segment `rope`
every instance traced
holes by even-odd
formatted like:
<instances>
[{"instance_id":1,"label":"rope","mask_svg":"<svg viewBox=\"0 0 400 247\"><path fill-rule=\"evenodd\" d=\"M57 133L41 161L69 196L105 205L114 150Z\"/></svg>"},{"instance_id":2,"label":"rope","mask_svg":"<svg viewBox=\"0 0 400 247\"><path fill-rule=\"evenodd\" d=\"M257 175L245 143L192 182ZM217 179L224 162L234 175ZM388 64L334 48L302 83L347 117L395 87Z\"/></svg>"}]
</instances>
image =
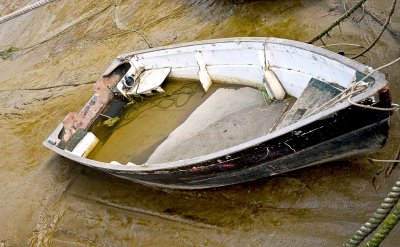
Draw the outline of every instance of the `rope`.
<instances>
[{"instance_id":1,"label":"rope","mask_svg":"<svg viewBox=\"0 0 400 247\"><path fill-rule=\"evenodd\" d=\"M322 48L334 46L349 46L360 47L365 48L362 45L349 43L337 43L333 44L328 44L320 46Z\"/></svg>"},{"instance_id":2,"label":"rope","mask_svg":"<svg viewBox=\"0 0 400 247\"><path fill-rule=\"evenodd\" d=\"M307 114L306 114L301 118L303 119L323 109L328 106L331 106L347 98L348 102L353 105L357 106L376 110L389 111L397 111L400 109L399 108L396 104L392 104L393 108L382 108L370 106L362 105L351 101L351 97L363 91L368 85L363 82L363 81L377 71L392 65L397 62L400 61L400 57L398 57L398 58L386 64L375 69L361 79L356 82L351 83L350 87L344 90L333 98L317 108Z\"/></svg>"},{"instance_id":3,"label":"rope","mask_svg":"<svg viewBox=\"0 0 400 247\"><path fill-rule=\"evenodd\" d=\"M394 60L384 65L382 65L382 66L375 69L371 72L365 76L360 80L358 81L362 81L364 80L370 76L377 71L378 71L389 66L390 66L395 63L399 61L400 61L400 57L399 57Z\"/></svg>"},{"instance_id":4,"label":"rope","mask_svg":"<svg viewBox=\"0 0 400 247\"><path fill-rule=\"evenodd\" d=\"M141 101L138 100L129 102L126 107L127 107L127 111L123 118L124 122L114 128L114 131L128 124L137 118L145 112L155 108L162 109L167 109L175 105L178 108L183 106L187 104L190 100L200 88L200 84L196 83L187 83L172 92L150 97L143 97ZM186 95L185 100L180 100L180 96Z\"/></svg>"},{"instance_id":5,"label":"rope","mask_svg":"<svg viewBox=\"0 0 400 247\"><path fill-rule=\"evenodd\" d=\"M146 44L147 44L148 48L152 48L152 46L148 41L146 37L141 31L134 29L123 27L119 22L117 18L117 8L119 4L120 3L115 0L114 1L114 5L113 20L116 27L118 29L122 31L131 32L133 32L140 35Z\"/></svg>"},{"instance_id":6,"label":"rope","mask_svg":"<svg viewBox=\"0 0 400 247\"><path fill-rule=\"evenodd\" d=\"M375 162L391 163L399 163L400 161L400 160L385 160L377 159L369 158L370 161Z\"/></svg>"},{"instance_id":7,"label":"rope","mask_svg":"<svg viewBox=\"0 0 400 247\"><path fill-rule=\"evenodd\" d=\"M385 22L385 21L380 18L373 10L366 7L365 8L365 12L375 21L381 26L383 26ZM390 23L387 27L387 31L389 31L395 39L399 39L400 37L400 32L393 29L394 28L390 26Z\"/></svg>"},{"instance_id":8,"label":"rope","mask_svg":"<svg viewBox=\"0 0 400 247\"><path fill-rule=\"evenodd\" d=\"M350 58L354 59L359 57L363 55L369 51L379 40L386 29L388 25L390 22L392 16L394 12L397 1L398 0L394 0L392 4L391 9L386 21L377 37L375 39L370 45L370 46L365 49L365 50L358 54Z\"/></svg>"},{"instance_id":9,"label":"rope","mask_svg":"<svg viewBox=\"0 0 400 247\"><path fill-rule=\"evenodd\" d=\"M31 51L41 45L62 34L74 26L92 18L106 11L110 7L114 7L113 15L112 17L116 28L125 32L133 32L139 34L150 49L152 46L148 41L145 35L141 32L137 30L133 29L126 28L121 26L117 19L117 8L119 3L114 0L114 1L98 12L90 11L83 15L79 18L73 21L72 24L68 26L59 32L52 36L40 42L30 46L21 48L13 47L9 48L4 51L0 51L0 57L3 59L9 59L12 52L17 51L27 50L29 51L22 53L25 54ZM56 1L54 0L46 0L49 1ZM39 1L42 2L44 1Z\"/></svg>"},{"instance_id":10,"label":"rope","mask_svg":"<svg viewBox=\"0 0 400 247\"><path fill-rule=\"evenodd\" d=\"M400 198L400 180L395 182L395 184L391 191L384 200L384 201L363 226L360 227L343 246L348 247L354 247L358 245L380 225L385 220L385 224L381 228L376 234L371 241L368 242L367 246L378 246L389 233L398 222L398 217L396 222L392 220L394 216L388 217L388 215ZM361 86L365 87L368 85L361 84L364 80L377 71L387 67L399 61L400 61L400 57L374 70L357 82L353 83L350 89L351 92L348 96L348 101L352 104L360 107L377 110L386 111L394 111L392 110L399 111L399 106L394 104L392 108L382 108L362 105L351 101L351 97L358 91L357 87ZM385 161L379 160L373 160L380 162L398 162L398 160ZM399 215L398 212L396 218ZM397 206L398 211L399 206ZM343 90L345 91L349 89ZM387 218L387 222L385 219Z\"/></svg>"},{"instance_id":11,"label":"rope","mask_svg":"<svg viewBox=\"0 0 400 247\"><path fill-rule=\"evenodd\" d=\"M382 223L396 204L400 198L400 180L395 182L395 184L387 196L377 209L364 225L359 228L343 246L346 247L354 247L358 245L369 235ZM382 238L382 241L387 235L390 231Z\"/></svg>"},{"instance_id":12,"label":"rope","mask_svg":"<svg viewBox=\"0 0 400 247\"><path fill-rule=\"evenodd\" d=\"M355 93L350 93L347 99L350 104L363 108L371 109L375 110L386 111L399 111L400 107L396 104L392 104L393 107L389 108L383 108L371 106L364 105L356 103L352 101L351 102L351 98L354 94ZM354 86L359 86L356 84L358 84L371 75L377 71L384 68L389 66L399 61L400 61L400 57L398 57L398 58L389 63L382 66L374 70L365 76L360 80L358 82L354 83L352 88L352 90Z\"/></svg>"},{"instance_id":13,"label":"rope","mask_svg":"<svg viewBox=\"0 0 400 247\"><path fill-rule=\"evenodd\" d=\"M350 104L363 108L375 110L386 111L399 111L400 107L396 104L392 104L393 107L389 108L385 108L377 107L366 105L359 104L352 101L351 100L352 95L349 95L349 97L347 99Z\"/></svg>"},{"instance_id":14,"label":"rope","mask_svg":"<svg viewBox=\"0 0 400 247\"><path fill-rule=\"evenodd\" d=\"M316 36L307 42L307 43L311 44L318 40L319 40L329 32L335 27L341 23L342 21L346 19L362 5L367 0L361 0L357 2L352 8L345 12L345 14L344 14L334 22L326 29Z\"/></svg>"},{"instance_id":15,"label":"rope","mask_svg":"<svg viewBox=\"0 0 400 247\"><path fill-rule=\"evenodd\" d=\"M352 93L350 94L355 94L362 91L362 89L356 90L353 88L354 84L361 83L359 82L356 82L352 83L352 85L353 86L344 90L333 98L325 103L319 107L315 109L307 114L306 114L301 118L305 118L323 109L328 106L328 107L333 105L341 101L347 97L348 97L350 92Z\"/></svg>"},{"instance_id":16,"label":"rope","mask_svg":"<svg viewBox=\"0 0 400 247\"><path fill-rule=\"evenodd\" d=\"M380 246L380 243L385 239L400 220L400 203L398 203L393 213L392 213L383 221L382 225L378 231L375 234L372 239L371 239L367 242L365 246L368 247L376 247Z\"/></svg>"},{"instance_id":17,"label":"rope","mask_svg":"<svg viewBox=\"0 0 400 247\"><path fill-rule=\"evenodd\" d=\"M0 17L0 24L1 24L17 17L34 10L38 8L42 7L50 3L56 1L54 0L41 0L39 1L34 3L30 5L24 7L20 9L2 17Z\"/></svg>"}]
</instances>

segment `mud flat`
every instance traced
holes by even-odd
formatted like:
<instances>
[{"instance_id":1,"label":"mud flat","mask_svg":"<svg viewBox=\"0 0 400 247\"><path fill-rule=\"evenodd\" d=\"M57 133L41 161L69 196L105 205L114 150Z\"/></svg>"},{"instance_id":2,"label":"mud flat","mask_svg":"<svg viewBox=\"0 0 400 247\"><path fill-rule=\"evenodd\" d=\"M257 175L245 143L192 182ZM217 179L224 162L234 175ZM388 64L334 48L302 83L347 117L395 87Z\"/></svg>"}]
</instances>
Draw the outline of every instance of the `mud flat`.
<instances>
[{"instance_id":1,"label":"mud flat","mask_svg":"<svg viewBox=\"0 0 400 247\"><path fill-rule=\"evenodd\" d=\"M344 12L354 1L304 0L260 1L222 1L218 0L196 1L121 1L115 9L113 1L85 1L71 0L55 2L11 21L0 25L0 52L16 46L19 50L10 53L10 59L0 59L0 223L0 246L78 246L82 245L155 246L239 246L339 246L350 236L378 205L400 173L399 168L395 168L389 177L384 178L384 170L391 164L374 164L364 158L322 165L251 183L201 191L180 191L158 190L125 181L88 169L53 154L40 144L67 112L79 110L92 94L92 83L98 78L114 57L121 53L158 46L203 39L242 36L271 36L306 41L324 29ZM368 0L365 15L361 10L331 32L323 41L327 44L346 43L368 45L375 37L381 27L375 16L384 19L391 4L390 0ZM395 35L399 30L400 18L398 7L389 26L394 32L386 32L376 46L358 61L377 67L399 56L400 41ZM384 149L371 156L375 158L393 159L399 151L400 135L399 121L393 121L389 140ZM400 71L397 66L383 70L390 82L394 102L400 102ZM32 1L23 0L0 2L0 16L4 15ZM329 49L351 55L361 51L361 47L333 44ZM400 242L399 225L381 246L395 246Z\"/></svg>"}]
</instances>

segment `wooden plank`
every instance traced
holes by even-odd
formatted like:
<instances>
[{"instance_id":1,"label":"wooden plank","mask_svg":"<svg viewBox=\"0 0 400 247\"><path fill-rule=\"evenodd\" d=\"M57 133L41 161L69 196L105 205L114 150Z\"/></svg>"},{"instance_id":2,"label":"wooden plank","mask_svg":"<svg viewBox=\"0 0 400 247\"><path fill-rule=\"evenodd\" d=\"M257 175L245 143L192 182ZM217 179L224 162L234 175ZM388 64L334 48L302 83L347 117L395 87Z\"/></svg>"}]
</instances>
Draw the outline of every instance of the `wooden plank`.
<instances>
[{"instance_id":1,"label":"wooden plank","mask_svg":"<svg viewBox=\"0 0 400 247\"><path fill-rule=\"evenodd\" d=\"M313 111L325 103L333 98L342 91L328 84L314 78L312 78L302 93L293 106L288 112L284 119L278 128L282 128L294 123L300 120L305 114Z\"/></svg>"}]
</instances>

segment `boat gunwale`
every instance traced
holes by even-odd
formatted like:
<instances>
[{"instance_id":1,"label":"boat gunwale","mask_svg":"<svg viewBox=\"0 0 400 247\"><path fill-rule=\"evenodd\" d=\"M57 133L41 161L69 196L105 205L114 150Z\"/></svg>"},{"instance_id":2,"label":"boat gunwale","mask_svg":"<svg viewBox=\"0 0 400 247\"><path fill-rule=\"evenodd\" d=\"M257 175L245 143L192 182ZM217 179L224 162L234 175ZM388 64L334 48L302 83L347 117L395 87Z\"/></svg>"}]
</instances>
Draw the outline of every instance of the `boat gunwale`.
<instances>
[{"instance_id":1,"label":"boat gunwale","mask_svg":"<svg viewBox=\"0 0 400 247\"><path fill-rule=\"evenodd\" d=\"M215 152L193 158L163 163L148 164L140 165L132 165L114 164L107 162L103 162L77 156L59 148L47 142L47 138L43 143L43 145L53 151L67 158L90 167L94 167L105 172L114 170L117 171L135 172L152 171L172 169L193 165L211 160L247 149L278 137L295 130L304 126L348 107L352 105L346 100L343 102L337 103L334 107L324 110L288 126L252 140ZM363 73L368 74L371 67L358 62L325 49L312 45L296 41L276 38L256 37L241 37L239 38L228 38L197 41L148 49L119 55L109 67L115 65L115 62L119 63L123 60L129 59L136 55L150 52L166 50L198 45L203 45L217 43L246 42L259 42L285 45L301 49L323 56ZM387 81L382 73L377 71L370 76L375 79L375 82L363 92L353 97L351 101L357 102L370 97L377 93L377 91L387 85Z\"/></svg>"}]
</instances>

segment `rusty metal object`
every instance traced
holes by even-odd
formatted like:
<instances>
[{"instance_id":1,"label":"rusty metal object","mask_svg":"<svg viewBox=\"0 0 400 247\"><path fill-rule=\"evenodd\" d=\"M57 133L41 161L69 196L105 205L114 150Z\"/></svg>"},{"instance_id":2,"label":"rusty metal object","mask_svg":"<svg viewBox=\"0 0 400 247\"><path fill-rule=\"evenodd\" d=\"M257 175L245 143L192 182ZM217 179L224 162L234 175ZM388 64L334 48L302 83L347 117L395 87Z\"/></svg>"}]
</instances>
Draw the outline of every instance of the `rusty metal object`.
<instances>
[{"instance_id":1,"label":"rusty metal object","mask_svg":"<svg viewBox=\"0 0 400 247\"><path fill-rule=\"evenodd\" d=\"M116 73L112 73L107 76L102 76L95 82L94 89L95 93L89 101L83 108L79 113L73 112L69 113L66 117L62 122L64 126L64 134L62 140L66 142L72 137L75 132L79 129L87 130L93 123L97 117L101 114L112 98L111 89L117 84L122 77Z\"/></svg>"}]
</instances>

